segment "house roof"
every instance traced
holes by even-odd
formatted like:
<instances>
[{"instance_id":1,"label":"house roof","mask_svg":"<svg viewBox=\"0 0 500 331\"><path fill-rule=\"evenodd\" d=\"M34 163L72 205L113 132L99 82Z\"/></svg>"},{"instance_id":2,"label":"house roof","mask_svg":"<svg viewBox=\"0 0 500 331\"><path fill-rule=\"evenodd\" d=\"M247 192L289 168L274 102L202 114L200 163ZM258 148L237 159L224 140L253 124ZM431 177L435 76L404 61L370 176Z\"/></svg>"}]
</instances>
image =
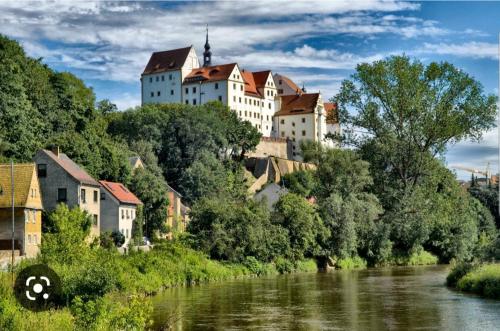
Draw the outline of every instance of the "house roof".
<instances>
[{"instance_id":1,"label":"house roof","mask_svg":"<svg viewBox=\"0 0 500 331\"><path fill-rule=\"evenodd\" d=\"M186 77L184 81L187 83L191 82L200 81L214 81L227 80L230 76L230 75L234 68L238 64L234 63L219 65L204 67L193 69Z\"/></svg>"},{"instance_id":2,"label":"house roof","mask_svg":"<svg viewBox=\"0 0 500 331\"><path fill-rule=\"evenodd\" d=\"M265 87L266 82L268 77L271 72L270 70L265 70L267 71L253 72L253 77L257 88Z\"/></svg>"},{"instance_id":3,"label":"house roof","mask_svg":"<svg viewBox=\"0 0 500 331\"><path fill-rule=\"evenodd\" d=\"M144 167L141 159L139 156L131 156L133 157L129 157L129 162L132 169L138 168L139 167L143 168Z\"/></svg>"},{"instance_id":4,"label":"house roof","mask_svg":"<svg viewBox=\"0 0 500 331\"><path fill-rule=\"evenodd\" d=\"M254 96L260 97L260 95L257 89L256 83L255 82L253 73L248 71L243 70L241 73L243 78L245 82L245 93L247 93Z\"/></svg>"},{"instance_id":5,"label":"house roof","mask_svg":"<svg viewBox=\"0 0 500 331\"><path fill-rule=\"evenodd\" d=\"M318 102L319 97L319 93L305 93L298 95L287 95L281 96L281 109L274 116L300 115L305 114L314 113Z\"/></svg>"},{"instance_id":6,"label":"house roof","mask_svg":"<svg viewBox=\"0 0 500 331\"><path fill-rule=\"evenodd\" d=\"M83 169L70 159L67 155L63 153L59 153L59 156L56 156L52 151L46 150L40 150L48 156L61 167L71 176L80 183L93 186L100 186L100 184L93 178Z\"/></svg>"},{"instance_id":7,"label":"house roof","mask_svg":"<svg viewBox=\"0 0 500 331\"><path fill-rule=\"evenodd\" d=\"M184 64L188 56L192 46L177 49L158 52L154 52L151 56L150 59L143 72L143 74L150 74L162 72L172 70L179 70Z\"/></svg>"},{"instance_id":8,"label":"house roof","mask_svg":"<svg viewBox=\"0 0 500 331\"><path fill-rule=\"evenodd\" d=\"M123 184L119 183L100 180L100 184L112 195L121 203L126 204L142 205L142 202L130 191L126 188Z\"/></svg>"},{"instance_id":9,"label":"house roof","mask_svg":"<svg viewBox=\"0 0 500 331\"><path fill-rule=\"evenodd\" d=\"M297 93L302 94L303 92L301 88L289 78L285 76L280 74L276 74L275 76L277 80L281 80L282 82L282 84L286 84L287 85ZM277 85L279 85L278 83Z\"/></svg>"},{"instance_id":10,"label":"house roof","mask_svg":"<svg viewBox=\"0 0 500 331\"><path fill-rule=\"evenodd\" d=\"M324 103L324 107L326 112L326 123L329 124L338 124L339 122L337 105L334 103Z\"/></svg>"},{"instance_id":11,"label":"house roof","mask_svg":"<svg viewBox=\"0 0 500 331\"><path fill-rule=\"evenodd\" d=\"M14 207L25 207L27 203L30 192L31 183L35 172L35 166L34 162L29 164L14 164ZM0 208L12 207L12 192L11 169L11 164L0 164Z\"/></svg>"}]
</instances>

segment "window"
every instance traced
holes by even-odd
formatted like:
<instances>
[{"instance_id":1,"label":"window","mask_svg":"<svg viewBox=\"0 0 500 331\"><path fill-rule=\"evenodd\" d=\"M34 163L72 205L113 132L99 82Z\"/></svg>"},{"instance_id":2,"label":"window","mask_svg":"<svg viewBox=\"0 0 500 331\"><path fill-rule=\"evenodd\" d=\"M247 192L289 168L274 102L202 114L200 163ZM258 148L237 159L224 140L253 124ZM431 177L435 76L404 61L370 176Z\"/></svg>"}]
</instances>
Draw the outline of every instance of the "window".
<instances>
[{"instance_id":1,"label":"window","mask_svg":"<svg viewBox=\"0 0 500 331\"><path fill-rule=\"evenodd\" d=\"M162 82L163 81L166 80L163 78L165 78L163 74L161 77Z\"/></svg>"},{"instance_id":2,"label":"window","mask_svg":"<svg viewBox=\"0 0 500 331\"><path fill-rule=\"evenodd\" d=\"M196 105L196 99L193 99L192 102L193 105Z\"/></svg>"},{"instance_id":3,"label":"window","mask_svg":"<svg viewBox=\"0 0 500 331\"><path fill-rule=\"evenodd\" d=\"M266 125L266 130L268 130L268 125Z\"/></svg>"},{"instance_id":4,"label":"window","mask_svg":"<svg viewBox=\"0 0 500 331\"><path fill-rule=\"evenodd\" d=\"M153 80L151 76L149 79L149 80L151 84Z\"/></svg>"},{"instance_id":5,"label":"window","mask_svg":"<svg viewBox=\"0 0 500 331\"><path fill-rule=\"evenodd\" d=\"M38 244L38 239L37 234L34 234L33 237L33 242L35 245Z\"/></svg>"},{"instance_id":6,"label":"window","mask_svg":"<svg viewBox=\"0 0 500 331\"><path fill-rule=\"evenodd\" d=\"M280 123L283 124L285 124L285 120L283 119L281 119Z\"/></svg>"},{"instance_id":7,"label":"window","mask_svg":"<svg viewBox=\"0 0 500 331\"><path fill-rule=\"evenodd\" d=\"M293 156L296 156L296 152L293 152Z\"/></svg>"},{"instance_id":8,"label":"window","mask_svg":"<svg viewBox=\"0 0 500 331\"><path fill-rule=\"evenodd\" d=\"M161 92L159 91L157 91L157 96L160 96L161 94Z\"/></svg>"},{"instance_id":9,"label":"window","mask_svg":"<svg viewBox=\"0 0 500 331\"><path fill-rule=\"evenodd\" d=\"M185 104L189 104L189 101L187 100L185 100Z\"/></svg>"},{"instance_id":10,"label":"window","mask_svg":"<svg viewBox=\"0 0 500 331\"><path fill-rule=\"evenodd\" d=\"M160 81L159 80L159 76L156 76L156 82Z\"/></svg>"},{"instance_id":11,"label":"window","mask_svg":"<svg viewBox=\"0 0 500 331\"><path fill-rule=\"evenodd\" d=\"M242 114L242 111L239 111L239 115L241 118Z\"/></svg>"},{"instance_id":12,"label":"window","mask_svg":"<svg viewBox=\"0 0 500 331\"><path fill-rule=\"evenodd\" d=\"M174 95L174 90L171 90L170 93L170 95Z\"/></svg>"},{"instance_id":13,"label":"window","mask_svg":"<svg viewBox=\"0 0 500 331\"><path fill-rule=\"evenodd\" d=\"M245 98L244 101L245 104L247 104L247 98Z\"/></svg>"},{"instance_id":14,"label":"window","mask_svg":"<svg viewBox=\"0 0 500 331\"><path fill-rule=\"evenodd\" d=\"M186 87L185 90L185 94L189 94L189 88Z\"/></svg>"},{"instance_id":15,"label":"window","mask_svg":"<svg viewBox=\"0 0 500 331\"><path fill-rule=\"evenodd\" d=\"M127 208L126 213L126 218L129 219L130 219L129 211Z\"/></svg>"},{"instance_id":16,"label":"window","mask_svg":"<svg viewBox=\"0 0 500 331\"><path fill-rule=\"evenodd\" d=\"M172 74L169 74L169 80L172 80Z\"/></svg>"},{"instance_id":17,"label":"window","mask_svg":"<svg viewBox=\"0 0 500 331\"><path fill-rule=\"evenodd\" d=\"M306 122L306 118L302 118L302 123L305 123Z\"/></svg>"},{"instance_id":18,"label":"window","mask_svg":"<svg viewBox=\"0 0 500 331\"><path fill-rule=\"evenodd\" d=\"M100 195L100 200L106 200L106 196L104 192L101 192Z\"/></svg>"},{"instance_id":19,"label":"window","mask_svg":"<svg viewBox=\"0 0 500 331\"><path fill-rule=\"evenodd\" d=\"M218 100L222 102L222 96L218 96Z\"/></svg>"},{"instance_id":20,"label":"window","mask_svg":"<svg viewBox=\"0 0 500 331\"><path fill-rule=\"evenodd\" d=\"M295 127L295 123L293 122L292 121L292 126Z\"/></svg>"},{"instance_id":21,"label":"window","mask_svg":"<svg viewBox=\"0 0 500 331\"><path fill-rule=\"evenodd\" d=\"M236 96L233 96L233 102L236 102Z\"/></svg>"},{"instance_id":22,"label":"window","mask_svg":"<svg viewBox=\"0 0 500 331\"><path fill-rule=\"evenodd\" d=\"M271 109L271 103L269 103L268 108Z\"/></svg>"},{"instance_id":23,"label":"window","mask_svg":"<svg viewBox=\"0 0 500 331\"><path fill-rule=\"evenodd\" d=\"M292 130L292 135L295 135L295 131Z\"/></svg>"},{"instance_id":24,"label":"window","mask_svg":"<svg viewBox=\"0 0 500 331\"><path fill-rule=\"evenodd\" d=\"M126 236L124 237L129 238L129 229L126 229Z\"/></svg>"},{"instance_id":25,"label":"window","mask_svg":"<svg viewBox=\"0 0 500 331\"><path fill-rule=\"evenodd\" d=\"M243 85L240 85L240 91L243 91Z\"/></svg>"},{"instance_id":26,"label":"window","mask_svg":"<svg viewBox=\"0 0 500 331\"><path fill-rule=\"evenodd\" d=\"M93 215L93 225L96 226L98 225L98 215Z\"/></svg>"},{"instance_id":27,"label":"window","mask_svg":"<svg viewBox=\"0 0 500 331\"><path fill-rule=\"evenodd\" d=\"M217 84L216 82L214 88L217 89L219 88L218 82Z\"/></svg>"},{"instance_id":28,"label":"window","mask_svg":"<svg viewBox=\"0 0 500 331\"><path fill-rule=\"evenodd\" d=\"M266 118L267 121L269 121L269 115L267 115Z\"/></svg>"},{"instance_id":29,"label":"window","mask_svg":"<svg viewBox=\"0 0 500 331\"><path fill-rule=\"evenodd\" d=\"M152 92L150 93L151 97L154 97L154 92Z\"/></svg>"},{"instance_id":30,"label":"window","mask_svg":"<svg viewBox=\"0 0 500 331\"><path fill-rule=\"evenodd\" d=\"M60 202L66 202L67 200L67 189L65 188L58 188L58 197L57 201Z\"/></svg>"},{"instance_id":31,"label":"window","mask_svg":"<svg viewBox=\"0 0 500 331\"><path fill-rule=\"evenodd\" d=\"M125 214L123 208L121 211L121 216L123 220L125 218Z\"/></svg>"},{"instance_id":32,"label":"window","mask_svg":"<svg viewBox=\"0 0 500 331\"><path fill-rule=\"evenodd\" d=\"M278 93L281 94L283 94L283 89L278 89Z\"/></svg>"},{"instance_id":33,"label":"window","mask_svg":"<svg viewBox=\"0 0 500 331\"><path fill-rule=\"evenodd\" d=\"M243 102L242 101L241 97L239 97L239 103Z\"/></svg>"},{"instance_id":34,"label":"window","mask_svg":"<svg viewBox=\"0 0 500 331\"><path fill-rule=\"evenodd\" d=\"M36 224L36 210L33 210L33 216L32 223L35 224Z\"/></svg>"},{"instance_id":35,"label":"window","mask_svg":"<svg viewBox=\"0 0 500 331\"><path fill-rule=\"evenodd\" d=\"M282 80L280 78L279 83L279 85L282 85Z\"/></svg>"},{"instance_id":36,"label":"window","mask_svg":"<svg viewBox=\"0 0 500 331\"><path fill-rule=\"evenodd\" d=\"M306 132L304 129L302 132L302 136L306 136Z\"/></svg>"},{"instance_id":37,"label":"window","mask_svg":"<svg viewBox=\"0 0 500 331\"><path fill-rule=\"evenodd\" d=\"M192 93L196 93L196 87L193 87L192 89Z\"/></svg>"},{"instance_id":38,"label":"window","mask_svg":"<svg viewBox=\"0 0 500 331\"><path fill-rule=\"evenodd\" d=\"M236 83L233 83L233 90L236 90Z\"/></svg>"},{"instance_id":39,"label":"window","mask_svg":"<svg viewBox=\"0 0 500 331\"><path fill-rule=\"evenodd\" d=\"M294 136L292 139L293 143L294 142L296 141Z\"/></svg>"},{"instance_id":40,"label":"window","mask_svg":"<svg viewBox=\"0 0 500 331\"><path fill-rule=\"evenodd\" d=\"M245 111L245 118L247 115L247 111Z\"/></svg>"},{"instance_id":41,"label":"window","mask_svg":"<svg viewBox=\"0 0 500 331\"><path fill-rule=\"evenodd\" d=\"M45 164L38 164L37 166L37 170L38 176L39 178L46 177L47 175L47 165Z\"/></svg>"},{"instance_id":42,"label":"window","mask_svg":"<svg viewBox=\"0 0 500 331\"><path fill-rule=\"evenodd\" d=\"M85 189L81 189L81 201L82 203L86 203L86 191Z\"/></svg>"},{"instance_id":43,"label":"window","mask_svg":"<svg viewBox=\"0 0 500 331\"><path fill-rule=\"evenodd\" d=\"M28 244L31 244L32 243L32 239L30 234L28 234Z\"/></svg>"},{"instance_id":44,"label":"window","mask_svg":"<svg viewBox=\"0 0 500 331\"><path fill-rule=\"evenodd\" d=\"M93 200L96 204L98 202L99 192L96 190L94 190L93 195Z\"/></svg>"},{"instance_id":45,"label":"window","mask_svg":"<svg viewBox=\"0 0 500 331\"><path fill-rule=\"evenodd\" d=\"M285 132L283 131L281 131L281 137L285 137Z\"/></svg>"},{"instance_id":46,"label":"window","mask_svg":"<svg viewBox=\"0 0 500 331\"><path fill-rule=\"evenodd\" d=\"M269 94L269 90L266 91L267 96L271 95Z\"/></svg>"}]
</instances>

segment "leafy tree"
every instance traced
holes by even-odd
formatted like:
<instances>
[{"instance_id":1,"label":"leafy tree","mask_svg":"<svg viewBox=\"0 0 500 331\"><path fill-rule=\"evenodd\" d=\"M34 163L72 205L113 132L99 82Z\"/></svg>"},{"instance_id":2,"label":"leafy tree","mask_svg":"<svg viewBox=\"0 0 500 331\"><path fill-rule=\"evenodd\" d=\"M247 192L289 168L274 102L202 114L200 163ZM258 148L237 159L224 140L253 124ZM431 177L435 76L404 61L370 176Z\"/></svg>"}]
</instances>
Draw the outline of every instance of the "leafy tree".
<instances>
[{"instance_id":1,"label":"leafy tree","mask_svg":"<svg viewBox=\"0 0 500 331\"><path fill-rule=\"evenodd\" d=\"M305 197L310 197L314 189L317 185L314 175L312 171L297 171L290 174L287 174L282 177L282 185L286 187L290 192Z\"/></svg>"},{"instance_id":2,"label":"leafy tree","mask_svg":"<svg viewBox=\"0 0 500 331\"><path fill-rule=\"evenodd\" d=\"M118 111L116 104L111 103L108 99L103 99L105 100L100 100L97 104L97 110L99 114L106 115Z\"/></svg>"},{"instance_id":3,"label":"leafy tree","mask_svg":"<svg viewBox=\"0 0 500 331\"><path fill-rule=\"evenodd\" d=\"M359 147L364 159L370 161L375 182L375 188L382 196L382 200L386 209L395 206L392 201L408 189L412 190L428 172L434 157L443 154L447 145L464 139L479 139L484 131L494 126L495 117L495 105L496 99L493 95L485 96L481 84L465 73L447 62L439 63L433 62L426 66L420 62L404 56L395 56L369 64L359 64L352 78L343 82L339 93L334 100L338 106L342 122L349 126L344 130L349 134L355 127L363 129L365 134L353 136L347 142Z\"/></svg>"},{"instance_id":4,"label":"leafy tree","mask_svg":"<svg viewBox=\"0 0 500 331\"><path fill-rule=\"evenodd\" d=\"M166 233L167 231L166 227L167 209L169 203L168 198L168 190L166 182L147 169L142 169L140 168L135 171L131 181L130 188L144 204L144 214L145 232L147 236L152 237L153 232Z\"/></svg>"},{"instance_id":5,"label":"leafy tree","mask_svg":"<svg viewBox=\"0 0 500 331\"><path fill-rule=\"evenodd\" d=\"M288 239L290 246L293 260L299 260L307 256L317 256L321 254L321 250L320 243L324 242L329 233L313 206L304 198L298 195L289 192L288 194L282 195L276 204L272 219L273 223L285 229L288 235Z\"/></svg>"},{"instance_id":6,"label":"leafy tree","mask_svg":"<svg viewBox=\"0 0 500 331\"><path fill-rule=\"evenodd\" d=\"M468 191L472 196L480 201L484 206L488 208L491 213L494 217L497 228L500 229L500 216L498 206L498 187L478 187L477 185L471 186Z\"/></svg>"},{"instance_id":7,"label":"leafy tree","mask_svg":"<svg viewBox=\"0 0 500 331\"><path fill-rule=\"evenodd\" d=\"M55 210L49 214L44 223L45 231L40 249L43 262L56 262L70 264L80 259L87 245L85 241L89 234L92 223L91 217L84 211L77 207L70 209L64 204L59 204Z\"/></svg>"},{"instance_id":8,"label":"leafy tree","mask_svg":"<svg viewBox=\"0 0 500 331\"><path fill-rule=\"evenodd\" d=\"M111 233L111 237L116 247L122 247L125 242L125 237L120 231L116 231L116 230Z\"/></svg>"}]
</instances>

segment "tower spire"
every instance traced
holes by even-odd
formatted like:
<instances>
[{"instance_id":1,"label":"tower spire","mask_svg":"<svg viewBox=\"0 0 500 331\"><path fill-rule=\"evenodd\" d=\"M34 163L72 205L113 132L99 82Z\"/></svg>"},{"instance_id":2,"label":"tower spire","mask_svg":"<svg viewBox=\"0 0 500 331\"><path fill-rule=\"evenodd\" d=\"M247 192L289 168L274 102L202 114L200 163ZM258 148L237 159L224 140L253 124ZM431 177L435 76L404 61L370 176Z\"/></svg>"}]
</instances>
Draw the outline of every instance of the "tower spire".
<instances>
[{"instance_id":1,"label":"tower spire","mask_svg":"<svg viewBox=\"0 0 500 331\"><path fill-rule=\"evenodd\" d=\"M204 58L203 63L203 67L210 66L211 64L211 55L210 46L208 38L208 25L207 23L206 30L206 42L204 48L205 50L203 54Z\"/></svg>"}]
</instances>

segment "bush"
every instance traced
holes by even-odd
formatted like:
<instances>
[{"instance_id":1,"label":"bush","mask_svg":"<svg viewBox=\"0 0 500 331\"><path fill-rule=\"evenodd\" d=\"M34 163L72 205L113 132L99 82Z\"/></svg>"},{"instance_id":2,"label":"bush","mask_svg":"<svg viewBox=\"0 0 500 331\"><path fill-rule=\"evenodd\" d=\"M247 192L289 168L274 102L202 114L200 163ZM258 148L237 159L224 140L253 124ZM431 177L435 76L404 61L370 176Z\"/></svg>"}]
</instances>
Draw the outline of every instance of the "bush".
<instances>
[{"instance_id":1,"label":"bush","mask_svg":"<svg viewBox=\"0 0 500 331\"><path fill-rule=\"evenodd\" d=\"M300 272L317 272L318 270L317 264L315 260L313 259L307 259L305 260L297 261L295 271Z\"/></svg>"},{"instance_id":2,"label":"bush","mask_svg":"<svg viewBox=\"0 0 500 331\"><path fill-rule=\"evenodd\" d=\"M456 284L457 288L463 291L472 292L486 297L495 298L500 298L500 264L490 264L481 266L478 268L470 271L460 278Z\"/></svg>"},{"instance_id":3,"label":"bush","mask_svg":"<svg viewBox=\"0 0 500 331\"><path fill-rule=\"evenodd\" d=\"M277 257L274 262L276 267L276 270L281 274L290 273L294 270L294 266L292 262L282 257Z\"/></svg>"},{"instance_id":4,"label":"bush","mask_svg":"<svg viewBox=\"0 0 500 331\"><path fill-rule=\"evenodd\" d=\"M463 262L454 266L451 271L448 275L446 281L447 285L453 287L457 285L458 281L468 273L474 270L478 267L478 265L473 263L467 262Z\"/></svg>"},{"instance_id":5,"label":"bush","mask_svg":"<svg viewBox=\"0 0 500 331\"><path fill-rule=\"evenodd\" d=\"M367 262L359 256L354 256L356 257L340 259L337 262L337 267L341 269L351 270L352 269L363 269L367 267Z\"/></svg>"}]
</instances>

